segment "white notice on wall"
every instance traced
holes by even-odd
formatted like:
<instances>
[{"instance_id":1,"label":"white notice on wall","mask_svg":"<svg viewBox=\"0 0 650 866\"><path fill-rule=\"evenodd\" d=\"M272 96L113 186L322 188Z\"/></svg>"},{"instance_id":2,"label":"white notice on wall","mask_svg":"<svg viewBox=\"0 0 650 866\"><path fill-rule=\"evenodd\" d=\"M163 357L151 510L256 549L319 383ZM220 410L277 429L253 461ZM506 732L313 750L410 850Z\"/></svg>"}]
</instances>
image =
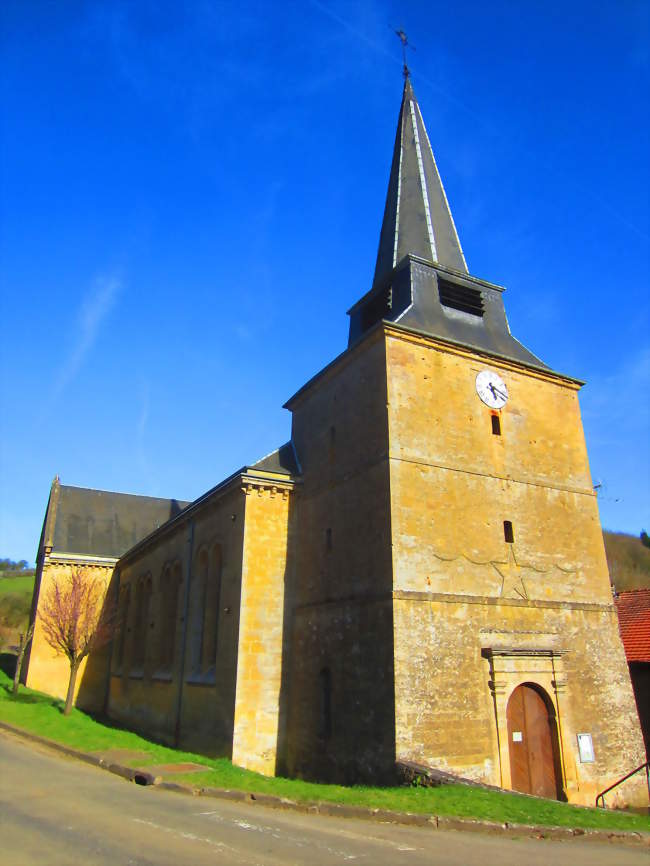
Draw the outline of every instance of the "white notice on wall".
<instances>
[{"instance_id":1,"label":"white notice on wall","mask_svg":"<svg viewBox=\"0 0 650 866\"><path fill-rule=\"evenodd\" d=\"M594 762L595 760L592 738L591 734L587 733L578 733L577 738L581 763L587 763Z\"/></svg>"},{"instance_id":2,"label":"white notice on wall","mask_svg":"<svg viewBox=\"0 0 650 866\"><path fill-rule=\"evenodd\" d=\"M512 736L513 743L514 742L522 742L523 740L523 733L520 731L513 731Z\"/></svg>"}]
</instances>

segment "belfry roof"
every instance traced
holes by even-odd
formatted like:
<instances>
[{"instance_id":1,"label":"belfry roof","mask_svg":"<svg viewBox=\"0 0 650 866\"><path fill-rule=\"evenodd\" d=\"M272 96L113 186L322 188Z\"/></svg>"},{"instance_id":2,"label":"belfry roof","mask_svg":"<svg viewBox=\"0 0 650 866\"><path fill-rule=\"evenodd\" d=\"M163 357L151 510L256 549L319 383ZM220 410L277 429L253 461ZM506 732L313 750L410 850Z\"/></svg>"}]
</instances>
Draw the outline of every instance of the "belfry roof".
<instances>
[{"instance_id":1,"label":"belfry roof","mask_svg":"<svg viewBox=\"0 0 650 866\"><path fill-rule=\"evenodd\" d=\"M408 74L405 81L398 121L389 182L373 284L380 283L407 254L466 273L468 269L423 119Z\"/></svg>"}]
</instances>

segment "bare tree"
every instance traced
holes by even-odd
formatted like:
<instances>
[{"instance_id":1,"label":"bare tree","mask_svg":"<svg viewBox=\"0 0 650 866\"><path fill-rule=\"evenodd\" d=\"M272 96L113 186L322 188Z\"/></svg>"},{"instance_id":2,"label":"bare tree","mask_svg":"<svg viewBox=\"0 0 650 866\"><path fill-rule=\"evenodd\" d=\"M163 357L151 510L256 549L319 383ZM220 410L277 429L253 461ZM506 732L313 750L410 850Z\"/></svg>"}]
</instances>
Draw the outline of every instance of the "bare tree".
<instances>
[{"instance_id":1,"label":"bare tree","mask_svg":"<svg viewBox=\"0 0 650 866\"><path fill-rule=\"evenodd\" d=\"M31 623L25 632L21 633L19 637L19 644L15 671L14 676L12 694L17 695L19 687L19 680L24 654L27 647L33 636L34 628L35 623Z\"/></svg>"},{"instance_id":2,"label":"bare tree","mask_svg":"<svg viewBox=\"0 0 650 866\"><path fill-rule=\"evenodd\" d=\"M45 639L57 654L65 655L70 665L70 675L65 706L63 713L69 715L72 705L77 675L81 663L88 654L110 641L115 627L114 607L107 596L105 600L105 584L99 579L91 576L87 569L73 568L67 577L54 579L44 599L39 612Z\"/></svg>"}]
</instances>

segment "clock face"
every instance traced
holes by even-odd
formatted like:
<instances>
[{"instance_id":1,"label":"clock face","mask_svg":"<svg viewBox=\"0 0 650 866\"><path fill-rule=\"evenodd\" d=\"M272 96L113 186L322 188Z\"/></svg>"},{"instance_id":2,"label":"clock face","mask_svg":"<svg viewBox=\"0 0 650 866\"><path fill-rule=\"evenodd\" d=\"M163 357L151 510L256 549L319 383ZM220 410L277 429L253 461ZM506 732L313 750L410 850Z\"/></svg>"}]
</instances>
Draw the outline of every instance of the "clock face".
<instances>
[{"instance_id":1,"label":"clock face","mask_svg":"<svg viewBox=\"0 0 650 866\"><path fill-rule=\"evenodd\" d=\"M500 409L506 404L508 397L507 387L504 382L498 374L489 370L484 370L479 373L476 378L476 391L481 400L489 407L493 409Z\"/></svg>"}]
</instances>

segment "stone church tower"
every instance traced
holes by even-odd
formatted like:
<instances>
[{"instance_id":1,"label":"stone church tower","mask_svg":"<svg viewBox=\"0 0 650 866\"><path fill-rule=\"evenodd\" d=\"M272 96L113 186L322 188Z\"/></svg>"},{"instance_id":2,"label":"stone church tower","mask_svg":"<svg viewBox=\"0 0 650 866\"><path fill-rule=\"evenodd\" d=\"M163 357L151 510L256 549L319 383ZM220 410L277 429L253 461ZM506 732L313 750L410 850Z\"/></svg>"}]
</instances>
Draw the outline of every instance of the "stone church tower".
<instances>
[{"instance_id":1,"label":"stone church tower","mask_svg":"<svg viewBox=\"0 0 650 866\"><path fill-rule=\"evenodd\" d=\"M340 779L391 771L395 761L412 761L505 787L589 804L604 784L646 760L614 611L596 499L592 488L578 401L579 381L550 369L511 335L504 310L503 288L470 275L416 98L407 74L402 99L373 286L351 309L349 349L286 403L293 414L292 437L304 476L297 514L297 540L290 675L288 771Z\"/></svg>"},{"instance_id":2,"label":"stone church tower","mask_svg":"<svg viewBox=\"0 0 650 866\"><path fill-rule=\"evenodd\" d=\"M501 287L470 275L410 79L406 75L373 285L351 309L349 347L285 404L292 414L292 440L255 463L242 467L191 503L53 485L38 553L33 616L54 581L75 566L101 574L118 600L119 627L110 650L91 658L80 676L77 702L164 741L231 760L252 770L339 781L393 780L396 762L416 763L507 788L592 805L598 792L646 760L632 690L618 629L578 404L579 381L550 369L510 334ZM23 675L30 686L65 694L66 666L48 646L38 625ZM644 791L632 783L623 796L640 800Z\"/></svg>"}]
</instances>

